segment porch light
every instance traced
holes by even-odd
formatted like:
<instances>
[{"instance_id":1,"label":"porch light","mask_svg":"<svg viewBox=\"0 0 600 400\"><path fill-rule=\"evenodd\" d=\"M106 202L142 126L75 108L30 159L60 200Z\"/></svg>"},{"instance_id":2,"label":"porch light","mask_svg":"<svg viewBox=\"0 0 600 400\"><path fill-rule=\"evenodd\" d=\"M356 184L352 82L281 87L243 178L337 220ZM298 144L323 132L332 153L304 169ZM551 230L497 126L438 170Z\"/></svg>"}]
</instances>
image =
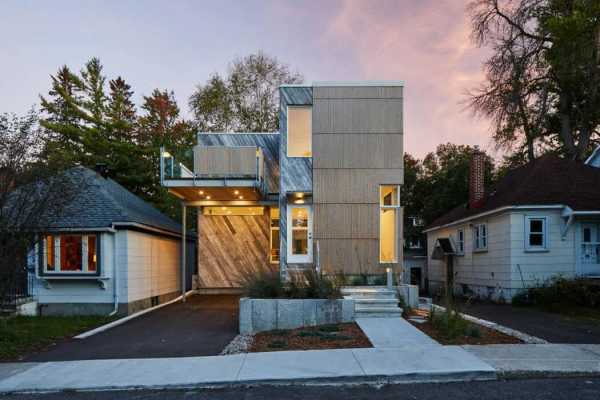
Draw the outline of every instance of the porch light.
<instances>
[{"instance_id":1,"label":"porch light","mask_svg":"<svg viewBox=\"0 0 600 400\"><path fill-rule=\"evenodd\" d=\"M302 199L298 199L294 201L294 204L303 204L306 202Z\"/></svg>"},{"instance_id":2,"label":"porch light","mask_svg":"<svg viewBox=\"0 0 600 400\"><path fill-rule=\"evenodd\" d=\"M301 199L304 197L304 193L296 193L295 196L296 198Z\"/></svg>"},{"instance_id":3,"label":"porch light","mask_svg":"<svg viewBox=\"0 0 600 400\"><path fill-rule=\"evenodd\" d=\"M168 151L164 151L162 154L163 158L171 158L172 156Z\"/></svg>"}]
</instances>

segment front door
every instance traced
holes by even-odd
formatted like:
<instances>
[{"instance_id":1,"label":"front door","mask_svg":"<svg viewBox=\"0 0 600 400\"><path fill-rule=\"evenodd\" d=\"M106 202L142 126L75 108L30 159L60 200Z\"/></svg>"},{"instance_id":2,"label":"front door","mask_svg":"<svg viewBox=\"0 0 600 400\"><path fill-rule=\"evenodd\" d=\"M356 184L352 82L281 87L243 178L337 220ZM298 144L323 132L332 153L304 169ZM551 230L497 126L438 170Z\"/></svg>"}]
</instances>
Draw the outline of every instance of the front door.
<instances>
[{"instance_id":1,"label":"front door","mask_svg":"<svg viewBox=\"0 0 600 400\"><path fill-rule=\"evenodd\" d=\"M312 263L313 255L312 232L313 227L312 216L312 207L308 205L294 205L290 204L287 208L287 263Z\"/></svg>"},{"instance_id":2,"label":"front door","mask_svg":"<svg viewBox=\"0 0 600 400\"><path fill-rule=\"evenodd\" d=\"M581 250L580 248L581 256L581 274L586 275L600 275L600 228L598 224L592 223L582 223L581 240Z\"/></svg>"}]
</instances>

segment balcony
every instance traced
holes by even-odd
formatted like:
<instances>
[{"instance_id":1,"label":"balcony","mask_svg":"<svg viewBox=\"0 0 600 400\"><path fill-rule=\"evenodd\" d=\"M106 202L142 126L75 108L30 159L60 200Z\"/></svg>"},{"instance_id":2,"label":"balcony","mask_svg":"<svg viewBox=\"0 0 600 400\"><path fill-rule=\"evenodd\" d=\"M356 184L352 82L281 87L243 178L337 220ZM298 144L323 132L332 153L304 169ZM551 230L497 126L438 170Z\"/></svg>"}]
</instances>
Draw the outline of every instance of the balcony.
<instances>
[{"instance_id":1,"label":"balcony","mask_svg":"<svg viewBox=\"0 0 600 400\"><path fill-rule=\"evenodd\" d=\"M167 151L161 149L160 163L161 173L161 184L169 189L172 194L187 201L197 201L204 205L215 204L221 202L235 202L241 204L258 201L267 197L266 172L263 150L257 146L212 146L198 145L193 148L192 164L194 169L189 168Z\"/></svg>"}]
</instances>

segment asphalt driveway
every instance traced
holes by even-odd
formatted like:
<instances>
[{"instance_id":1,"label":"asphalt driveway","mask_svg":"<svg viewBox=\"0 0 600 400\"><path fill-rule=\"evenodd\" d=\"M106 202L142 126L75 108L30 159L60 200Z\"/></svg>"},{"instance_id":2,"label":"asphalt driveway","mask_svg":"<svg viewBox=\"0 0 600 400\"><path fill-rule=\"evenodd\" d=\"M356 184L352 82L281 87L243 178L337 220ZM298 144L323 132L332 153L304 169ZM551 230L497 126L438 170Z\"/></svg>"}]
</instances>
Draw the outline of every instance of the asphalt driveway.
<instances>
[{"instance_id":1,"label":"asphalt driveway","mask_svg":"<svg viewBox=\"0 0 600 400\"><path fill-rule=\"evenodd\" d=\"M486 302L476 302L465 304L459 302L460 311L479 318L495 322L520 331L546 340L552 343L591 344L600 344L600 320L587 320L543 311L529 307L516 307L506 304L497 304Z\"/></svg>"},{"instance_id":2,"label":"asphalt driveway","mask_svg":"<svg viewBox=\"0 0 600 400\"><path fill-rule=\"evenodd\" d=\"M189 297L185 303L177 302L129 321L124 324L85 339L72 339L60 342L44 351L25 357L24 361L62 361L92 359L138 358L155 358L218 355L229 342L238 334L238 312L239 296L227 295L194 295Z\"/></svg>"}]
</instances>

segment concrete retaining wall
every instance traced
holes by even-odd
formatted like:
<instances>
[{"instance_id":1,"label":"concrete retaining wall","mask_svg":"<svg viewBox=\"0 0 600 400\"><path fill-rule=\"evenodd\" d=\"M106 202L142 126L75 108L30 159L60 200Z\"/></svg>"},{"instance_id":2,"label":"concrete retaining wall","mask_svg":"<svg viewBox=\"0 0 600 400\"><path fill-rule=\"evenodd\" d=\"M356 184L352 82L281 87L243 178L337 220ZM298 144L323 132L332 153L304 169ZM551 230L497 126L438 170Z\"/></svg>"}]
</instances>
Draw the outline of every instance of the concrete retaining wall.
<instances>
[{"instance_id":1,"label":"concrete retaining wall","mask_svg":"<svg viewBox=\"0 0 600 400\"><path fill-rule=\"evenodd\" d=\"M239 321L240 333L252 333L277 329L292 329L305 326L350 322L354 320L354 299L337 299L333 300L321 299L260 299L240 298Z\"/></svg>"},{"instance_id":2,"label":"concrete retaining wall","mask_svg":"<svg viewBox=\"0 0 600 400\"><path fill-rule=\"evenodd\" d=\"M409 307L414 309L418 308L419 302L419 289L417 285L400 284L397 288L399 296L403 299L405 305L409 306Z\"/></svg>"}]
</instances>

